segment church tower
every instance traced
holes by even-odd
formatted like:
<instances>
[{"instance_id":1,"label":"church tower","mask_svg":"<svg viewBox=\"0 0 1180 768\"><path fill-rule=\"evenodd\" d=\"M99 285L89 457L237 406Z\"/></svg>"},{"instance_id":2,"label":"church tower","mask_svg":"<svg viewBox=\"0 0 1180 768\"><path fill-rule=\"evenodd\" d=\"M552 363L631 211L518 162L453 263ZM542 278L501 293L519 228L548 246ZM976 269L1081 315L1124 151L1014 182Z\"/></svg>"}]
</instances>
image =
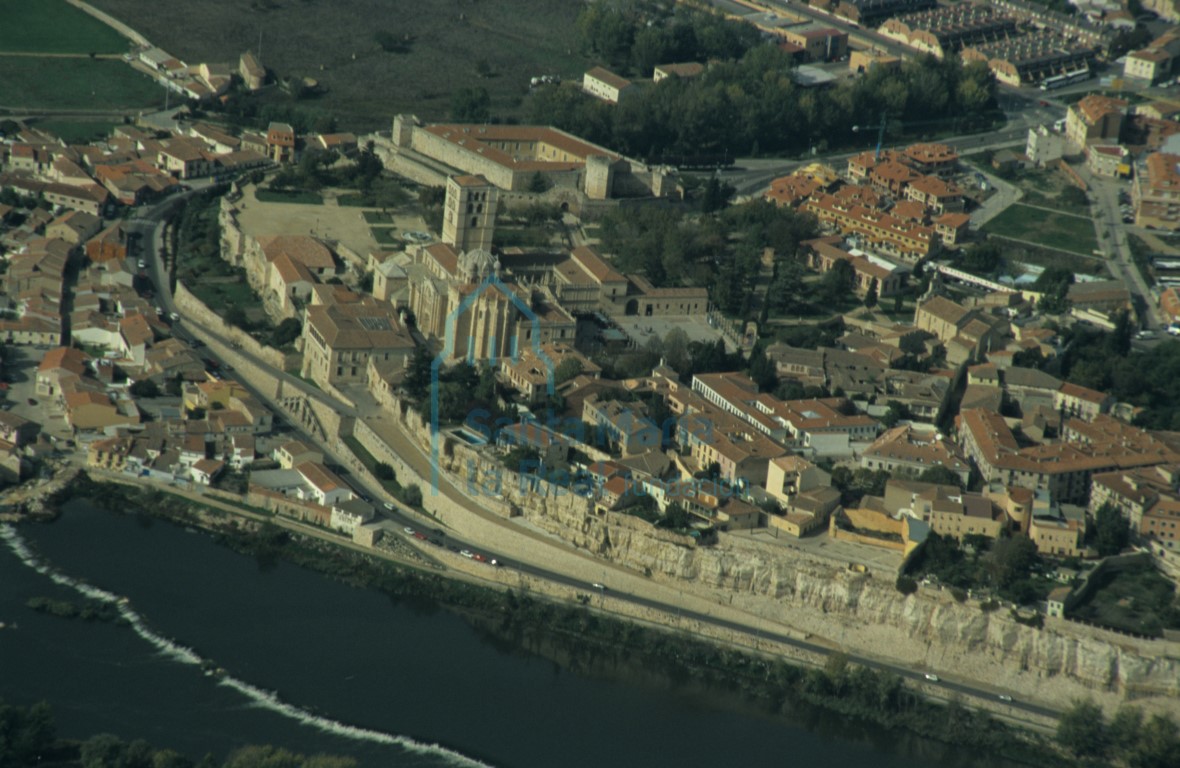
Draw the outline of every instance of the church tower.
<instances>
[{"instance_id":1,"label":"church tower","mask_svg":"<svg viewBox=\"0 0 1180 768\"><path fill-rule=\"evenodd\" d=\"M475 250L491 251L492 245L498 190L482 176L448 176L445 199L442 240L460 253Z\"/></svg>"}]
</instances>

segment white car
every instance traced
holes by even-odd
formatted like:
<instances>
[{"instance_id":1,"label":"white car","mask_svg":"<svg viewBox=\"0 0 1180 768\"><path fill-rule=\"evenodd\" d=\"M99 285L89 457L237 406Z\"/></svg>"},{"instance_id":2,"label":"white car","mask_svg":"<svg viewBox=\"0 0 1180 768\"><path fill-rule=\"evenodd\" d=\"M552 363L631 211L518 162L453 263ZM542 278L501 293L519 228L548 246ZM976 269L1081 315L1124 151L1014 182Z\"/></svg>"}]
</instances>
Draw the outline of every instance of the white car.
<instances>
[{"instance_id":1,"label":"white car","mask_svg":"<svg viewBox=\"0 0 1180 768\"><path fill-rule=\"evenodd\" d=\"M384 502L383 507L388 511L394 511L395 507L393 503L389 502Z\"/></svg>"},{"instance_id":2,"label":"white car","mask_svg":"<svg viewBox=\"0 0 1180 768\"><path fill-rule=\"evenodd\" d=\"M936 674L930 673L925 673L925 679L931 682L939 682L940 678Z\"/></svg>"},{"instance_id":3,"label":"white car","mask_svg":"<svg viewBox=\"0 0 1180 768\"><path fill-rule=\"evenodd\" d=\"M1009 703L1013 702L1013 696L1005 694L1000 694L998 697L999 700L1004 702Z\"/></svg>"},{"instance_id":4,"label":"white car","mask_svg":"<svg viewBox=\"0 0 1180 768\"><path fill-rule=\"evenodd\" d=\"M403 528L403 530L407 535L412 535L416 532L415 531L412 527L407 526Z\"/></svg>"},{"instance_id":5,"label":"white car","mask_svg":"<svg viewBox=\"0 0 1180 768\"><path fill-rule=\"evenodd\" d=\"M469 550L465 549L460 552L463 557L471 559L475 557L474 553Z\"/></svg>"}]
</instances>

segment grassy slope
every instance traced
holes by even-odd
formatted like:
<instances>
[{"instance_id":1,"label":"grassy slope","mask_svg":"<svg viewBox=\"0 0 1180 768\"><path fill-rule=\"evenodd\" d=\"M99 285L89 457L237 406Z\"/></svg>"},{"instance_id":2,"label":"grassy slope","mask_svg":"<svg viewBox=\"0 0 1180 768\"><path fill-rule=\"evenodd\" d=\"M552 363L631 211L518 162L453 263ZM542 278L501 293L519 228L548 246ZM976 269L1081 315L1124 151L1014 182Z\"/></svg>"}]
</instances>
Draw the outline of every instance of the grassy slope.
<instances>
[{"instance_id":1,"label":"grassy slope","mask_svg":"<svg viewBox=\"0 0 1180 768\"><path fill-rule=\"evenodd\" d=\"M0 0L0 51L14 52L67 53L106 53L121 54L128 50L130 42L108 26L61 0Z\"/></svg>"},{"instance_id":2,"label":"grassy slope","mask_svg":"<svg viewBox=\"0 0 1180 768\"><path fill-rule=\"evenodd\" d=\"M127 22L158 45L187 62L236 61L243 50L256 49L262 32L262 59L278 76L313 76L329 89L326 95L298 106L336 114L352 127L385 127L395 113L411 111L428 120L447 117L452 91L464 87L485 87L492 96L494 114L508 115L518 110L531 76L549 73L578 77L588 64L575 50L573 22L581 4L548 0L502 0L498 2L420 2L416 0L286 0L267 3L260 0L191 0L185 3L144 3L140 0L93 0L96 6ZM373 38L376 31L413 35L409 54L384 53ZM494 76L480 79L475 66L483 58L489 63ZM269 93L266 98L283 100L279 93Z\"/></svg>"}]
</instances>

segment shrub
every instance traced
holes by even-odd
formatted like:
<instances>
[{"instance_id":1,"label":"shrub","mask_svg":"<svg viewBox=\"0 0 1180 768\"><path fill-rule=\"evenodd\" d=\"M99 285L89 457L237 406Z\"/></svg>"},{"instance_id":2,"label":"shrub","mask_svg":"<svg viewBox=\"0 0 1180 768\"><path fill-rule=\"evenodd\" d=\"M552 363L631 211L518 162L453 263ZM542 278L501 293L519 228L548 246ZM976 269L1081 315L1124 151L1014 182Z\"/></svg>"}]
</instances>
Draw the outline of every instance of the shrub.
<instances>
[{"instance_id":1,"label":"shrub","mask_svg":"<svg viewBox=\"0 0 1180 768\"><path fill-rule=\"evenodd\" d=\"M396 481L396 475L394 470L389 464L382 462L378 462L374 467L374 474L380 481Z\"/></svg>"},{"instance_id":2,"label":"shrub","mask_svg":"<svg viewBox=\"0 0 1180 768\"><path fill-rule=\"evenodd\" d=\"M952 596L956 602L962 603L966 602L968 596L966 591L957 587L952 587L950 591Z\"/></svg>"},{"instance_id":3,"label":"shrub","mask_svg":"<svg viewBox=\"0 0 1180 768\"><path fill-rule=\"evenodd\" d=\"M913 577L902 575L898 577L895 585L897 590L904 595L909 595L915 593L918 588L918 583Z\"/></svg>"},{"instance_id":4,"label":"shrub","mask_svg":"<svg viewBox=\"0 0 1180 768\"><path fill-rule=\"evenodd\" d=\"M421 490L417 484L412 484L405 487L403 491L403 502L409 506L421 508L424 497Z\"/></svg>"}]
</instances>

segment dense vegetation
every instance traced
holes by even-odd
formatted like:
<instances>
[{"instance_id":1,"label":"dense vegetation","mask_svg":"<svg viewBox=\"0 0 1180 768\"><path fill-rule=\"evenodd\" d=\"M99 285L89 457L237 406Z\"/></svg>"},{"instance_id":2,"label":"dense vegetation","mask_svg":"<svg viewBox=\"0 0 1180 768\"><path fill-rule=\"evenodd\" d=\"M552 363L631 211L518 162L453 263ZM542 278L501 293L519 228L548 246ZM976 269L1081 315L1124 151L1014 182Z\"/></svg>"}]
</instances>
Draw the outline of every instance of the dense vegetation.
<instances>
[{"instance_id":1,"label":"dense vegetation","mask_svg":"<svg viewBox=\"0 0 1180 768\"><path fill-rule=\"evenodd\" d=\"M1166 714L1155 714L1147 719L1139 708L1127 705L1122 706L1109 721L1100 707L1090 700L1075 700L1059 722L1056 737L1061 745L1072 752L1083 766L1107 765L1109 760L1134 768L1172 768L1180 764L1180 731L1171 716Z\"/></svg>"},{"instance_id":2,"label":"dense vegetation","mask_svg":"<svg viewBox=\"0 0 1180 768\"><path fill-rule=\"evenodd\" d=\"M876 123L885 114L891 123L890 134L983 128L994 105L995 82L984 63L962 64L956 57L940 62L931 57L907 62L896 72L878 68L864 76L821 90L800 87L791 77L792 60L774 44L755 44L751 28L742 28L702 15L669 14L630 3L595 3L584 7L577 26L582 45L606 64L645 76L652 64L680 60L713 61L705 74L692 79L668 78L657 85L643 87L616 106L602 102L571 88L553 87L537 90L530 103L532 122L555 125L630 155L654 162L706 155L739 155L789 152L866 145L865 134L852 130L858 123Z\"/></svg>"},{"instance_id":3,"label":"dense vegetation","mask_svg":"<svg viewBox=\"0 0 1180 768\"><path fill-rule=\"evenodd\" d=\"M988 590L1017 604L1028 604L1044 598L1056 584L1040 574L1045 568L1032 541L1024 536L1002 537L994 541L982 536L967 536L963 547L954 538L931 533L924 546L916 553L907 569L908 573L916 577L928 576L949 587L965 590Z\"/></svg>"},{"instance_id":4,"label":"dense vegetation","mask_svg":"<svg viewBox=\"0 0 1180 768\"><path fill-rule=\"evenodd\" d=\"M1130 343L1134 328L1127 317L1122 316L1114 331L1102 331L1084 324L1077 324L1062 331L1063 352L1056 359L1040 362L1040 368L1074 383L1112 394L1117 400L1145 409L1135 417L1135 423L1146 428L1166 430L1180 430L1180 342L1167 339L1146 350L1133 349Z\"/></svg>"},{"instance_id":5,"label":"dense vegetation","mask_svg":"<svg viewBox=\"0 0 1180 768\"><path fill-rule=\"evenodd\" d=\"M352 759L325 755L305 756L272 746L246 746L235 750L222 762L207 754L198 764L172 750L155 748L141 738L127 743L112 734L97 734L82 742L59 740L51 709L47 703L41 702L27 707L7 704L0 700L0 768L25 768L38 765L53 765L65 768L222 768L352 768L357 764Z\"/></svg>"}]
</instances>

